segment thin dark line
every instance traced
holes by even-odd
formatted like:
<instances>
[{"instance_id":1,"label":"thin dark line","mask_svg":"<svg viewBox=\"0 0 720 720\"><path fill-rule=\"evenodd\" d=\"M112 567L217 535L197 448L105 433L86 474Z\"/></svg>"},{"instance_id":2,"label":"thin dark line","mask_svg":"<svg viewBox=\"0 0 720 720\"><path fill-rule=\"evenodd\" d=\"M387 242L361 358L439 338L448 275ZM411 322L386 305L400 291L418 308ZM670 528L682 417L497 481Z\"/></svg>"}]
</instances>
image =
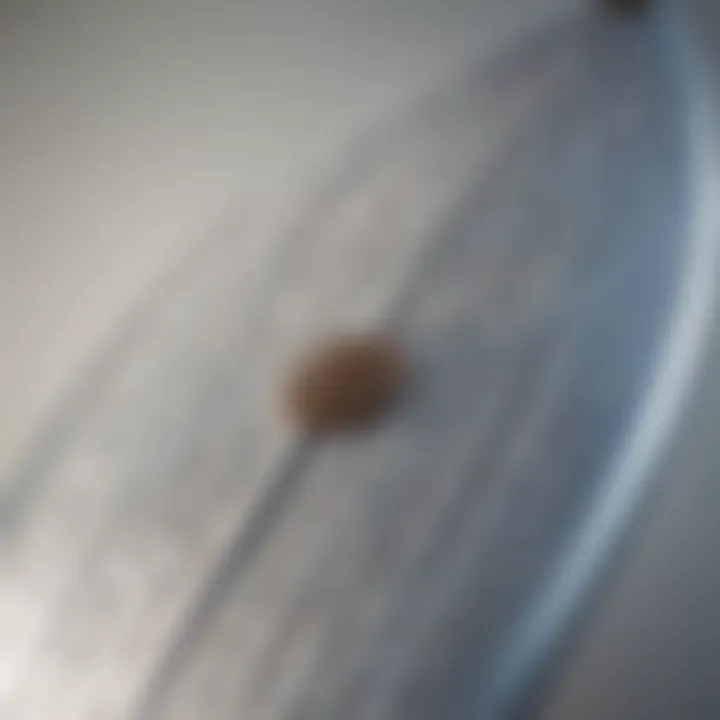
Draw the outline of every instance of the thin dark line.
<instances>
[{"instance_id":1,"label":"thin dark line","mask_svg":"<svg viewBox=\"0 0 720 720\"><path fill-rule=\"evenodd\" d=\"M432 286L432 276L440 265L446 261L448 252L455 256L458 248L452 241L458 237L467 244L468 229L482 212L479 208L489 208L496 199L488 185L497 183L497 178L512 165L512 158L523 151L529 139L534 137L533 132L526 138L528 127L524 126L513 138L497 151L497 155L490 169L475 175L468 188L463 195L444 216L442 221L426 232L428 240L421 254L387 312L386 325L402 334L404 321L408 321L419 296L428 290L428 281ZM278 635L280 639L290 625L294 614L311 602L313 588L320 570L304 580L298 596L294 601L292 611L279 621ZM262 652L257 662L257 675L262 678L274 663L281 651L279 640ZM333 620L333 626L340 629L346 622ZM350 610L339 611L343 618Z\"/></svg>"},{"instance_id":2,"label":"thin dark line","mask_svg":"<svg viewBox=\"0 0 720 720\"><path fill-rule=\"evenodd\" d=\"M249 568L268 530L283 513L297 493L311 459L315 443L303 437L287 450L259 498L256 507L249 508L247 522L243 522L210 572L208 580L199 584L202 589L199 597L182 621L180 630L175 636L147 685L134 716L139 720L156 720L173 680L179 675L190 656L192 648L198 644L204 631L227 594Z\"/></svg>"},{"instance_id":3,"label":"thin dark line","mask_svg":"<svg viewBox=\"0 0 720 720\"><path fill-rule=\"evenodd\" d=\"M250 521L243 523L219 561L197 603L183 621L180 632L164 655L157 671L146 686L147 690L136 714L137 720L155 720L174 680L179 676L192 651L226 595L239 581L253 558L268 529L281 514L298 491L306 469L316 448L314 443L303 439L285 456L258 501L258 507L250 512ZM429 253L425 252L388 312L388 323L393 326L408 312L418 291L422 292L426 275L433 270L449 248L439 238L459 235L458 224L464 225L468 218L465 211L472 207L471 218L476 217L478 188L484 186L489 176L495 178L508 164L499 162L507 157L501 152L496 172L484 173L474 182L446 218L447 226L433 229L428 235L434 239ZM327 209L353 186L366 184L364 176L371 171L373 164L382 154L377 152L383 145L397 138L397 128L393 125L370 143L372 152L364 155L351 151L351 157L357 157L358 162L345 163L343 172L334 176L329 188L313 202L296 229L296 236L308 236L310 228ZM291 251L280 258L283 267L291 266ZM519 144L510 144L504 149L512 154L519 152ZM419 118L403 113L401 121L419 122ZM297 241L293 246L297 253L304 244ZM423 109L428 113L433 103ZM367 149L368 140L360 145ZM474 79L474 71L469 78Z\"/></svg>"}]
</instances>

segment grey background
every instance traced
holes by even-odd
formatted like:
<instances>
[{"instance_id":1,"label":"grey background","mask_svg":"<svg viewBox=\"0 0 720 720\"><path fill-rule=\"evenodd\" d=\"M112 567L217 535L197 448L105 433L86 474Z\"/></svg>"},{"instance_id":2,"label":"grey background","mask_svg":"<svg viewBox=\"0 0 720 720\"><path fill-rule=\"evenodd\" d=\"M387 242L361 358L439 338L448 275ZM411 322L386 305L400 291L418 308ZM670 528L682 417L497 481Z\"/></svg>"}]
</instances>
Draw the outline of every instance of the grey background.
<instances>
[{"instance_id":1,"label":"grey background","mask_svg":"<svg viewBox=\"0 0 720 720\"><path fill-rule=\"evenodd\" d=\"M342 141L468 57L492 52L535 23L577 5L569 0L520 0L479 3L455 0L440 6L429 1L273 0L266 2L110 2L32 0L0 5L0 378L0 469L10 471L37 427L127 313L146 295L200 233L225 212L244 206L250 222L279 211L295 188L327 162ZM547 698L546 718L715 718L720 712L720 691L716 690L719 586L715 554L719 484L715 479L715 417L720 406L720 377L710 362L678 443L669 453L659 490L643 516L613 580ZM693 11L712 55L718 12L710 1L694 3Z\"/></svg>"}]
</instances>

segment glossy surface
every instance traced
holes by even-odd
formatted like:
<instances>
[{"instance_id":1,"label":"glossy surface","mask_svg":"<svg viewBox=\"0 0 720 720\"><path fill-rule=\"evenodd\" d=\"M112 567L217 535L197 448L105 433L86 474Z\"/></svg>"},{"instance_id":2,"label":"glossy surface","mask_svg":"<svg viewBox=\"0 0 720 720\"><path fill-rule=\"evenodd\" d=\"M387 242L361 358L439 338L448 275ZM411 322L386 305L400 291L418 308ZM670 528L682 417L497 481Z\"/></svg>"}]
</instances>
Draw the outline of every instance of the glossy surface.
<instances>
[{"instance_id":1,"label":"glossy surface","mask_svg":"<svg viewBox=\"0 0 720 720\"><path fill-rule=\"evenodd\" d=\"M301 231L274 231L250 243L233 219L150 308L65 418L58 443L43 446L4 504L6 581L3 612L5 678L11 678L8 708L20 718L121 716L151 708L157 717L237 716L274 717L290 708L301 715L357 716L462 717L474 695L478 657L489 663L524 602L604 479L594 471L617 443L673 306L685 219L683 108L674 93L666 47L655 26L622 33L592 22L563 25L503 62L498 80L474 69L434 99L433 112L411 112L370 142L330 180L328 193L312 193ZM364 442L296 449L270 416L268 398L278 364L312 333L341 322L386 318L422 360L423 390L386 431ZM377 232L376 217L394 230L392 246ZM445 666L434 665L438 647L445 648ZM252 253L265 242L269 257Z\"/></svg>"}]
</instances>

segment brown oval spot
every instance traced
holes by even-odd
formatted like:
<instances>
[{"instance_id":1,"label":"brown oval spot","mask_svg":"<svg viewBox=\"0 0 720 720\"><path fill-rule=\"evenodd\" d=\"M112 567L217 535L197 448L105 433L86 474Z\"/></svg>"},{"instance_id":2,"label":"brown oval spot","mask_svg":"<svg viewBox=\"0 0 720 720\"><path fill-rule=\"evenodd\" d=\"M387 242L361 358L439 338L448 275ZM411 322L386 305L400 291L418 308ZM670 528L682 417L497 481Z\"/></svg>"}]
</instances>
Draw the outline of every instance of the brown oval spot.
<instances>
[{"instance_id":1,"label":"brown oval spot","mask_svg":"<svg viewBox=\"0 0 720 720\"><path fill-rule=\"evenodd\" d=\"M291 420L304 429L313 432L329 432L364 426L375 420L386 410L401 388L406 372L405 362L402 352L388 337L380 333L360 333L333 338L309 353L290 377L285 387L284 403Z\"/></svg>"}]
</instances>

